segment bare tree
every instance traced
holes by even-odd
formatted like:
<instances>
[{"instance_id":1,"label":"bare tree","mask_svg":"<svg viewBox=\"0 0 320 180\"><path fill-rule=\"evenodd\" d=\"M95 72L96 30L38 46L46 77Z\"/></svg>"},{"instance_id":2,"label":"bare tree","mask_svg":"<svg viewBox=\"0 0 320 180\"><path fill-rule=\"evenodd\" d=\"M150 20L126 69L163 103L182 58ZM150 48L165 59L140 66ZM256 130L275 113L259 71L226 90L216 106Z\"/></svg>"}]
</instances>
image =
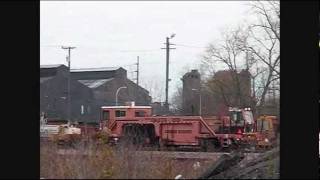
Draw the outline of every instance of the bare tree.
<instances>
[{"instance_id":1,"label":"bare tree","mask_svg":"<svg viewBox=\"0 0 320 180\"><path fill-rule=\"evenodd\" d=\"M173 112L177 114L179 114L183 111L182 100L183 102L182 97L183 99L182 94L182 87L180 86L179 85L176 89L176 90L173 95L172 100L171 107Z\"/></svg>"},{"instance_id":2,"label":"bare tree","mask_svg":"<svg viewBox=\"0 0 320 180\"><path fill-rule=\"evenodd\" d=\"M256 61L263 71L264 78L258 79L262 85L260 93L257 97L259 97L257 100L258 109L260 109L264 106L265 102L266 96L271 86L275 81L279 81L280 77L280 12L280 5L279 1L257 1L250 4L253 12L258 18L257 22L250 24L248 28L248 38L243 44L243 50L249 52ZM278 82L274 84L279 84ZM280 90L278 85L278 90Z\"/></svg>"},{"instance_id":3,"label":"bare tree","mask_svg":"<svg viewBox=\"0 0 320 180\"><path fill-rule=\"evenodd\" d=\"M241 86L240 74L239 73L241 69L246 69L248 72L254 63L254 59L250 59L246 58L247 54L243 50L243 42L246 42L247 36L246 31L241 27L239 27L235 30L228 31L223 34L222 44L210 44L205 53L203 61L203 66L207 67L208 71L213 75L216 75L216 70L217 64L224 65L221 67L227 68L232 80L229 82L233 82L230 84L224 84L227 82L222 82L217 79L212 79L206 82L209 83L212 91L222 95L224 102L229 105L236 106L245 106L244 95ZM230 96L233 95L235 96L231 99L236 99L236 102L230 102Z\"/></svg>"},{"instance_id":4,"label":"bare tree","mask_svg":"<svg viewBox=\"0 0 320 180\"><path fill-rule=\"evenodd\" d=\"M164 95L163 97L164 91L164 81L158 80L156 80L160 78L152 77L151 77L146 80L142 80L144 81L140 84L142 84L144 88L148 90L151 97L152 97L154 103L155 102L163 102Z\"/></svg>"},{"instance_id":5,"label":"bare tree","mask_svg":"<svg viewBox=\"0 0 320 180\"><path fill-rule=\"evenodd\" d=\"M238 102L236 105L243 105L243 94L237 72L241 69L245 69L250 72L252 83L252 95L255 100L251 102L253 107L257 106L259 111L264 106L267 94L271 87L279 84L280 74L280 54L279 50L280 38L280 18L279 1L270 1L264 2L258 1L250 4L252 11L257 18L257 21L249 23L248 25L243 24L234 30L226 31L223 36L221 44L210 44L205 53L202 63L202 69L212 76L207 81L211 86L214 93L219 93L226 104L232 104L229 99L230 95L228 88L234 88ZM223 69L227 69L232 72L232 77L234 84L232 85L212 79L218 68ZM279 90L279 85L277 88L272 88Z\"/></svg>"}]
</instances>

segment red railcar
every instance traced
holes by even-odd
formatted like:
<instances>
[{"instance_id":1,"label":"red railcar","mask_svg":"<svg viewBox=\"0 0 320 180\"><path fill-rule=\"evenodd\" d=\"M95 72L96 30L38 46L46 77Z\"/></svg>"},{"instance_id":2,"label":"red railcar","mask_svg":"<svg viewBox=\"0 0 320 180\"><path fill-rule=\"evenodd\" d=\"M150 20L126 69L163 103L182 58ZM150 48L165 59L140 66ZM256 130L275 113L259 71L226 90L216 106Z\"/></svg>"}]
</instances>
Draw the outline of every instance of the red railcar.
<instances>
[{"instance_id":1,"label":"red railcar","mask_svg":"<svg viewBox=\"0 0 320 180\"><path fill-rule=\"evenodd\" d=\"M190 116L152 116L152 110L150 106L106 106L102 107L101 122L101 128L107 128L109 135L110 141L115 143L129 139L135 143L140 143L148 145L156 145L159 147L167 147L171 146L176 147L182 147L201 148L206 150L221 147L229 147L241 140L242 133L246 130L246 124L237 124L240 126L235 126L232 123L234 119L226 117L222 118L212 117Z\"/></svg>"}]
</instances>

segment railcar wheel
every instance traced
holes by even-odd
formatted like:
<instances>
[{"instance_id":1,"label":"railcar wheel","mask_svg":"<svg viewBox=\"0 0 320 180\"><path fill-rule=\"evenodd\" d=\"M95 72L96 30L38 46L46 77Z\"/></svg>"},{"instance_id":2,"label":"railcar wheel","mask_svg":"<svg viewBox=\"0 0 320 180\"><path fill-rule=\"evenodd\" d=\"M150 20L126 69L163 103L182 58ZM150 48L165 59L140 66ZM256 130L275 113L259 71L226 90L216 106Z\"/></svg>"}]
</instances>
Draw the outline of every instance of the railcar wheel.
<instances>
[{"instance_id":1,"label":"railcar wheel","mask_svg":"<svg viewBox=\"0 0 320 180\"><path fill-rule=\"evenodd\" d=\"M219 151L221 147L219 141L216 139L204 139L200 140L200 143L201 151L208 152L215 152Z\"/></svg>"},{"instance_id":2,"label":"railcar wheel","mask_svg":"<svg viewBox=\"0 0 320 180\"><path fill-rule=\"evenodd\" d=\"M163 144L161 140L159 139L158 138L157 149L158 151L162 151L163 147Z\"/></svg>"}]
</instances>

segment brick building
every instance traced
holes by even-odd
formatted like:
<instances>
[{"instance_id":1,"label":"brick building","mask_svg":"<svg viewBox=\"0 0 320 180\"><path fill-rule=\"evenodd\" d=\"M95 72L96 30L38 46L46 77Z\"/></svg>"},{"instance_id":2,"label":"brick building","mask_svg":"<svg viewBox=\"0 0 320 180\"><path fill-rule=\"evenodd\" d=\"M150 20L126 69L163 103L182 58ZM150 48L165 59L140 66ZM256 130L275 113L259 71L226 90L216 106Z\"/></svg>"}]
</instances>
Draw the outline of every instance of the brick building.
<instances>
[{"instance_id":1,"label":"brick building","mask_svg":"<svg viewBox=\"0 0 320 180\"><path fill-rule=\"evenodd\" d=\"M201 78L199 73L197 70L193 70L185 74L182 79L183 83L183 92L182 96L183 102L182 106L183 108L183 114L188 115L198 115L200 107L200 93L199 88L201 91L201 114L204 116L224 114L227 113L228 106L250 107L252 102L251 91L251 74L246 70L242 70L240 73L227 70L219 71L201 87ZM237 82L234 78L239 78L239 87Z\"/></svg>"},{"instance_id":2,"label":"brick building","mask_svg":"<svg viewBox=\"0 0 320 180\"><path fill-rule=\"evenodd\" d=\"M253 100L251 93L251 76L250 72L246 70L242 70L239 72L228 70L223 70L215 73L213 77L207 81L207 85L208 89L211 93L210 99L212 102L211 106L209 103L210 108L214 113L219 114L225 114L229 106L234 107L241 107L239 108L247 107L251 107Z\"/></svg>"}]
</instances>

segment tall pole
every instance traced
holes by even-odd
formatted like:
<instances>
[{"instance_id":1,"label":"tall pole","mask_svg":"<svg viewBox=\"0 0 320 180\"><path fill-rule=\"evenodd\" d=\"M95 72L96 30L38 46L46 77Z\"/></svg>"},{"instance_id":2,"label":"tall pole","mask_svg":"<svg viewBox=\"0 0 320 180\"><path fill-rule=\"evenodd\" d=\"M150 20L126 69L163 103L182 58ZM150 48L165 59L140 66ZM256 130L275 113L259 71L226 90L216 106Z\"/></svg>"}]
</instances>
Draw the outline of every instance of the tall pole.
<instances>
[{"instance_id":1,"label":"tall pole","mask_svg":"<svg viewBox=\"0 0 320 180\"><path fill-rule=\"evenodd\" d=\"M170 45L174 45L175 44L170 44L169 39L173 38L175 35L176 34L172 34L170 38L168 37L166 37L166 48L160 48L162 49L166 49L166 81L165 96L166 94L165 99L165 108L168 113L169 111L168 95L169 87L169 80L170 82L169 75L169 61L170 49L177 49L175 48L170 48Z\"/></svg>"},{"instance_id":2,"label":"tall pole","mask_svg":"<svg viewBox=\"0 0 320 180\"><path fill-rule=\"evenodd\" d=\"M68 121L72 120L71 119L71 90L70 86L71 72L71 49L75 49L77 47L66 47L62 46L62 49L67 49L68 51L67 61L68 63L69 76L68 77L68 86L67 84L68 88Z\"/></svg>"},{"instance_id":3,"label":"tall pole","mask_svg":"<svg viewBox=\"0 0 320 180\"><path fill-rule=\"evenodd\" d=\"M169 39L170 38L166 37L166 81L165 96L166 94L165 99L165 106L167 111L169 110L168 97L168 90L169 86L168 88L169 82L169 52L170 54L169 45Z\"/></svg>"},{"instance_id":4,"label":"tall pole","mask_svg":"<svg viewBox=\"0 0 320 180\"><path fill-rule=\"evenodd\" d=\"M136 77L137 85L139 85L139 56L137 56L137 64L136 62L137 68L136 73L137 73Z\"/></svg>"},{"instance_id":5,"label":"tall pole","mask_svg":"<svg viewBox=\"0 0 320 180\"><path fill-rule=\"evenodd\" d=\"M200 102L199 113L200 117L202 113L202 107L201 109L202 104L201 100L202 101L201 95L201 91L199 89L200 96L199 94L200 98Z\"/></svg>"}]
</instances>

